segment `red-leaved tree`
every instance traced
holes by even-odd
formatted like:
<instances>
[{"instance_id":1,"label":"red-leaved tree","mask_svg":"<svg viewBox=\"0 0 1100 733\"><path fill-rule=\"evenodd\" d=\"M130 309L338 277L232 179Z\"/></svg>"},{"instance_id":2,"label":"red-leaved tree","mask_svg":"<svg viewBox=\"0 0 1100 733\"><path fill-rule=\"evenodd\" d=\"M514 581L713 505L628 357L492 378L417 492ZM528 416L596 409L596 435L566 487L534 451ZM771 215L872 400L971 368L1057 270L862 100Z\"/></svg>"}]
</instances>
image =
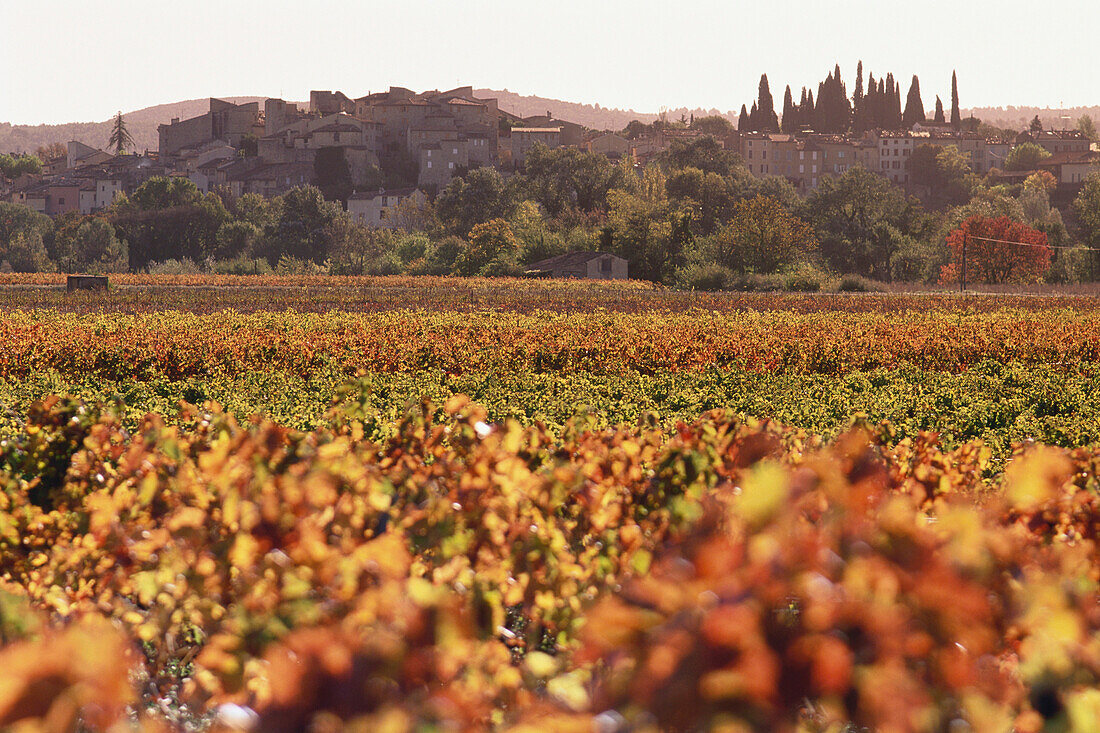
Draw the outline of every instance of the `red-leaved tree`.
<instances>
[{"instance_id":1,"label":"red-leaved tree","mask_svg":"<svg viewBox=\"0 0 1100 733\"><path fill-rule=\"evenodd\" d=\"M1050 265L1051 253L1046 234L1005 216L993 218L977 215L968 219L949 234L946 241L952 253L952 262L941 269L940 280L941 284L958 282L962 271L963 249L965 243L966 267L966 281L978 283L1035 282L1041 279Z\"/></svg>"}]
</instances>

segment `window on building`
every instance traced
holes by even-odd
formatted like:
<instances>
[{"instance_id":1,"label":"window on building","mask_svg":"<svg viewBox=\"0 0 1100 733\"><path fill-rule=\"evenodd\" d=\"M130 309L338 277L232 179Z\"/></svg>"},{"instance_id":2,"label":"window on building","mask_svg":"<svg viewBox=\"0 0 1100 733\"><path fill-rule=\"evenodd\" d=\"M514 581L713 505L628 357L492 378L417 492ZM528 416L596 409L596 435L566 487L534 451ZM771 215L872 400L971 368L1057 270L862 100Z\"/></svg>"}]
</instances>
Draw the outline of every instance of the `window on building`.
<instances>
[{"instance_id":1,"label":"window on building","mask_svg":"<svg viewBox=\"0 0 1100 733\"><path fill-rule=\"evenodd\" d=\"M340 140L340 133L338 132L334 132L333 135L333 141L335 142L339 142Z\"/></svg>"},{"instance_id":2,"label":"window on building","mask_svg":"<svg viewBox=\"0 0 1100 733\"><path fill-rule=\"evenodd\" d=\"M608 257L601 260L601 271L606 274L610 274L612 271L612 260Z\"/></svg>"},{"instance_id":3,"label":"window on building","mask_svg":"<svg viewBox=\"0 0 1100 733\"><path fill-rule=\"evenodd\" d=\"M802 160L805 158L805 151L799 151L799 159Z\"/></svg>"},{"instance_id":4,"label":"window on building","mask_svg":"<svg viewBox=\"0 0 1100 733\"><path fill-rule=\"evenodd\" d=\"M448 164L448 168L451 169L452 169L456 166L454 166L454 162L449 162Z\"/></svg>"},{"instance_id":5,"label":"window on building","mask_svg":"<svg viewBox=\"0 0 1100 733\"><path fill-rule=\"evenodd\" d=\"M799 173L802 174L805 172L805 166L803 165L799 165Z\"/></svg>"},{"instance_id":6,"label":"window on building","mask_svg":"<svg viewBox=\"0 0 1100 733\"><path fill-rule=\"evenodd\" d=\"M762 153L762 159L766 160L767 158L767 150L764 150Z\"/></svg>"},{"instance_id":7,"label":"window on building","mask_svg":"<svg viewBox=\"0 0 1100 733\"><path fill-rule=\"evenodd\" d=\"M427 168L430 169L432 168L432 161L428 161L427 164Z\"/></svg>"}]
</instances>

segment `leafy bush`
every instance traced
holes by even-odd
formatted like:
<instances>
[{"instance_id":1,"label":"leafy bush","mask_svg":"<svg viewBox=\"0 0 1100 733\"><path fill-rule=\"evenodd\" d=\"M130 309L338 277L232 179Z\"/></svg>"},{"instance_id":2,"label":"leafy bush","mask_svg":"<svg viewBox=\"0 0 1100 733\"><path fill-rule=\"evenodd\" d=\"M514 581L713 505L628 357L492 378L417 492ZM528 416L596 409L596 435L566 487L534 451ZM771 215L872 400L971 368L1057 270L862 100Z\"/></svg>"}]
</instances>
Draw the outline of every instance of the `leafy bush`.
<instances>
[{"instance_id":1,"label":"leafy bush","mask_svg":"<svg viewBox=\"0 0 1100 733\"><path fill-rule=\"evenodd\" d=\"M820 292L829 277L828 273L809 263L799 263L784 273L782 277L783 289L796 292Z\"/></svg>"},{"instance_id":2,"label":"leafy bush","mask_svg":"<svg viewBox=\"0 0 1100 733\"><path fill-rule=\"evenodd\" d=\"M157 275L184 275L199 274L204 270L195 262L189 258L183 258L181 259L170 259L159 262L152 262L147 268L148 274Z\"/></svg>"},{"instance_id":3,"label":"leafy bush","mask_svg":"<svg viewBox=\"0 0 1100 733\"><path fill-rule=\"evenodd\" d=\"M713 264L693 264L681 269L677 274L677 283L682 289L691 290L709 291L726 290L735 287L736 275L730 268L715 263Z\"/></svg>"},{"instance_id":4,"label":"leafy bush","mask_svg":"<svg viewBox=\"0 0 1100 733\"><path fill-rule=\"evenodd\" d=\"M250 258L241 256L236 258L223 260L214 260L209 263L210 272L222 275L268 275L273 274L273 270L265 258Z\"/></svg>"},{"instance_id":5,"label":"leafy bush","mask_svg":"<svg viewBox=\"0 0 1100 733\"><path fill-rule=\"evenodd\" d=\"M784 289L782 276L778 274L765 274L751 273L749 274L740 276L733 282L733 288L740 291L751 292L772 292Z\"/></svg>"}]
</instances>

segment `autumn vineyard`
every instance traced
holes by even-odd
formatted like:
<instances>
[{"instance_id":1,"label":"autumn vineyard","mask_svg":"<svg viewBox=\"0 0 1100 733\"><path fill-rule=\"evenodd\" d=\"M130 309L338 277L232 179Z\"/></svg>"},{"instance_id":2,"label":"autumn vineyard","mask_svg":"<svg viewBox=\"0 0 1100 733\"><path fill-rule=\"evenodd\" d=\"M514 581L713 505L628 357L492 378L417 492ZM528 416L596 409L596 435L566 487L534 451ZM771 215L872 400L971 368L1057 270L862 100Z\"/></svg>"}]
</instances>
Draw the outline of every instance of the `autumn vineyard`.
<instances>
[{"instance_id":1,"label":"autumn vineyard","mask_svg":"<svg viewBox=\"0 0 1100 733\"><path fill-rule=\"evenodd\" d=\"M0 283L0 726L13 731L800 731L1099 731L1100 708L1100 305L1091 298L936 294L795 295L673 292L646 285L434 278L121 276L109 292L65 294L54 275L3 275Z\"/></svg>"}]
</instances>

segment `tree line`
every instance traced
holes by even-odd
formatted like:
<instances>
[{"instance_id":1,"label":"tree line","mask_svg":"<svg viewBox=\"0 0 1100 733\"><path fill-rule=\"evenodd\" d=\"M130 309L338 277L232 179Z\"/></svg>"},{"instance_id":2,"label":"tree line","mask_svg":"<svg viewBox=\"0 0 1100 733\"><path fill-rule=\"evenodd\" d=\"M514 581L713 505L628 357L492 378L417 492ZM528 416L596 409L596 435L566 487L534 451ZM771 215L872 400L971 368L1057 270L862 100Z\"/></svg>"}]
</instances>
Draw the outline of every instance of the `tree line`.
<instances>
[{"instance_id":1,"label":"tree line","mask_svg":"<svg viewBox=\"0 0 1100 733\"><path fill-rule=\"evenodd\" d=\"M1050 174L1036 174L1022 184L1008 186L973 174L968 159L954 148L918 147L910 162L911 178L932 193L920 201L875 173L856 166L840 176L823 176L819 188L802 196L786 178L752 176L738 155L725 149L713 135L678 142L645 168L573 148L534 148L523 173L506 179L493 168L477 168L453 180L428 205L404 204L391 211L396 230L357 225L342 207L315 187L301 187L271 199L252 194L236 197L222 188L203 194L188 179L155 177L95 216L68 214L52 219L17 204L0 204L0 266L17 271L112 272L116 271L270 273L521 275L537 261L570 251L610 251L628 260L631 276L686 288L812 288L838 276L856 276L882 282L950 280L955 253L948 239L967 221L1006 219L1041 234L1049 244L1100 246L1100 179L1089 180L1066 222L1049 201L1055 184ZM1002 277L1070 281L1095 278L1097 261L1084 249L1056 249L1047 262L1007 269ZM697 130L721 128L712 117L691 121Z\"/></svg>"},{"instance_id":2,"label":"tree line","mask_svg":"<svg viewBox=\"0 0 1100 733\"><path fill-rule=\"evenodd\" d=\"M767 75L763 74L760 79L757 98L749 109L742 104L738 125L739 131L796 133L805 130L831 134L860 134L873 129L907 129L919 122L928 122L917 75L912 78L903 109L900 85L891 72L876 80L873 72L868 74L865 87L862 60L857 65L855 88L850 98L838 64L818 86L816 98L812 89L802 87L799 101L795 103L791 88L788 84L783 95L782 118L777 115ZM949 124L955 129L975 126L976 121L963 122L959 105L957 75L952 72L950 120L946 117L942 100L937 95L933 121L940 124Z\"/></svg>"}]
</instances>

